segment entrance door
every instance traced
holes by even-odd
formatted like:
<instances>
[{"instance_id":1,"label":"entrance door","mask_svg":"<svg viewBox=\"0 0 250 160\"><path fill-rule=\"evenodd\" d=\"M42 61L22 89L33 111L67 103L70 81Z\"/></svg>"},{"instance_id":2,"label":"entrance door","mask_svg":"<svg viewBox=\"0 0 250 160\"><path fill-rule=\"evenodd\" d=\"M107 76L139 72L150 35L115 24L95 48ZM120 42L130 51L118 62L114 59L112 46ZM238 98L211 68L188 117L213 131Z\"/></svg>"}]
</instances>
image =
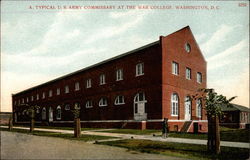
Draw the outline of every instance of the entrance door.
<instances>
[{"instance_id":1,"label":"entrance door","mask_svg":"<svg viewBox=\"0 0 250 160\"><path fill-rule=\"evenodd\" d=\"M147 113L145 111L145 106L146 102L147 102L145 98L145 94L142 92L139 93L138 92L134 98L134 119L137 120L146 120L147 118Z\"/></svg>"},{"instance_id":2,"label":"entrance door","mask_svg":"<svg viewBox=\"0 0 250 160\"><path fill-rule=\"evenodd\" d=\"M52 122L53 120L53 110L50 106L49 111L49 122Z\"/></svg>"},{"instance_id":3,"label":"entrance door","mask_svg":"<svg viewBox=\"0 0 250 160\"><path fill-rule=\"evenodd\" d=\"M189 97L186 97L185 100L185 120L191 120L191 101Z\"/></svg>"}]
</instances>

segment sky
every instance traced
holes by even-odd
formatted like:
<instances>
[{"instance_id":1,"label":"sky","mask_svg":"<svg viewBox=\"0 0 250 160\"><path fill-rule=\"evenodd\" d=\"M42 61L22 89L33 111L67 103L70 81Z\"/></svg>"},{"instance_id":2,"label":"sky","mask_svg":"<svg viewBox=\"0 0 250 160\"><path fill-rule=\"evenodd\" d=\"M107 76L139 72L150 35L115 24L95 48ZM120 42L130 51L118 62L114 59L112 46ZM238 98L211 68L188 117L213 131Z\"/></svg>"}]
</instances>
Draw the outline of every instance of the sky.
<instances>
[{"instance_id":1,"label":"sky","mask_svg":"<svg viewBox=\"0 0 250 160\"><path fill-rule=\"evenodd\" d=\"M13 94L56 78L91 65L158 40L160 35L165 36L186 26L190 26L196 40L207 62L207 84L209 88L214 88L217 93L222 94L228 97L237 96L237 98L232 102L249 107L249 1L189 1L188 2L180 1L75 1L1 1L1 111L11 111L11 94ZM113 9L90 9L90 6L113 6ZM176 9L176 6L191 6L194 8L184 9ZM69 8L71 6L81 6L82 8L75 9ZM144 9L139 9L139 6L144 6ZM217 9L210 9L212 5Z\"/></svg>"}]
</instances>

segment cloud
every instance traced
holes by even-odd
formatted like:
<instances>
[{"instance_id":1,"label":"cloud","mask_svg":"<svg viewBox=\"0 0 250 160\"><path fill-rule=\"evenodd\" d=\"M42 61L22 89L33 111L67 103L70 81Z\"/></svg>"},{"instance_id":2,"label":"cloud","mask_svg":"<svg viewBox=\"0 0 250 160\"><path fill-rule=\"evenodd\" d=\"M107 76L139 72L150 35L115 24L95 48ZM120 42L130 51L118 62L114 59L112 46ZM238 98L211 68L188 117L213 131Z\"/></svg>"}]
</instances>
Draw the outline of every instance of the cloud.
<instances>
[{"instance_id":1,"label":"cloud","mask_svg":"<svg viewBox=\"0 0 250 160\"><path fill-rule=\"evenodd\" d=\"M95 34L92 34L91 37L84 43L89 44L95 42L95 41L105 39L110 38L114 36L120 35L120 34L124 33L130 29L134 28L142 22L145 17L149 12L141 12L127 11L129 12L120 13L112 12L110 15L111 18L115 18L122 17L127 19L118 19L116 24L114 25L103 28L96 31L95 30ZM123 22L126 21L125 23Z\"/></svg>"},{"instance_id":2,"label":"cloud","mask_svg":"<svg viewBox=\"0 0 250 160\"><path fill-rule=\"evenodd\" d=\"M210 70L218 68L227 65L231 64L229 65L240 63L240 61L236 61L236 60L230 57L235 56L239 56L241 53L247 51L245 50L249 50L249 45L248 47L249 41L246 39L243 40L227 49L211 57L207 58L208 64L208 69Z\"/></svg>"},{"instance_id":3,"label":"cloud","mask_svg":"<svg viewBox=\"0 0 250 160\"><path fill-rule=\"evenodd\" d=\"M214 32L210 39L201 45L201 48L204 54L205 53L207 55L211 55L211 52L216 48L214 47L219 45L217 44L223 44L225 40L225 37L230 33L237 27L238 27L238 25L236 26L229 26L224 24L222 25L221 25L215 33Z\"/></svg>"}]
</instances>

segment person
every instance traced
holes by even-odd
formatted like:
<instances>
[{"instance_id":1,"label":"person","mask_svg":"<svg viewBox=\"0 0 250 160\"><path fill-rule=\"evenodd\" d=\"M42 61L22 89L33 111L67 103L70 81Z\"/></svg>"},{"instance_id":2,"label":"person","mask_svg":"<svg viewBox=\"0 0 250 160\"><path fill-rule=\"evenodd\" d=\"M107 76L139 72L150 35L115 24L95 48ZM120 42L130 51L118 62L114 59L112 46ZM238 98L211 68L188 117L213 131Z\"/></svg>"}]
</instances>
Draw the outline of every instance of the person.
<instances>
[{"instance_id":1,"label":"person","mask_svg":"<svg viewBox=\"0 0 250 160\"><path fill-rule=\"evenodd\" d=\"M163 123L162 127L163 125L162 132L162 136L163 138L167 138L168 134L167 136L168 130L168 118L164 118Z\"/></svg>"}]
</instances>

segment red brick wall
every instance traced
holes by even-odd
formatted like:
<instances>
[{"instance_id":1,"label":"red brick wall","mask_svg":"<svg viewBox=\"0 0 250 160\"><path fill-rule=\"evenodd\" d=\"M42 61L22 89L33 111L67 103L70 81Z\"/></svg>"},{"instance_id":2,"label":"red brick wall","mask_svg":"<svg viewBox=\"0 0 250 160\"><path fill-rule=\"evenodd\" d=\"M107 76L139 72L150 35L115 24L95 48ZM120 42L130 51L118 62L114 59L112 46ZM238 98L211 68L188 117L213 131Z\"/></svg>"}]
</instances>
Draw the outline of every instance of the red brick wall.
<instances>
[{"instance_id":1,"label":"red brick wall","mask_svg":"<svg viewBox=\"0 0 250 160\"><path fill-rule=\"evenodd\" d=\"M187 27L170 35L166 37L161 37L162 49L163 54L162 57L162 69L163 73L162 80L163 85L162 90L163 98L162 102L163 106L163 117L167 117L171 119L184 119L185 111L184 104L186 96L190 95L194 95L199 88L206 88L206 63L189 27ZM177 93L179 97L179 117L171 117L171 97L172 93ZM172 74L172 64L173 60L179 64L179 75ZM192 109L191 113L193 119L197 119L196 116L196 103L194 100L192 103ZM191 68L191 80L186 80L186 67ZM202 73L202 84L198 84L196 75L198 71ZM186 52L184 47L185 43L189 43L191 46L191 52ZM206 119L205 113L203 109L202 115L202 119Z\"/></svg>"},{"instance_id":2,"label":"red brick wall","mask_svg":"<svg viewBox=\"0 0 250 160\"><path fill-rule=\"evenodd\" d=\"M48 116L49 107L52 107L54 111L54 120L56 120L56 108L59 104L62 108L62 120L73 120L71 112L64 110L64 105L68 103L73 110L74 103L79 102L81 105L81 120L120 120L133 119L133 105L134 97L139 91L145 92L147 101L146 108L149 119L154 119L161 118L161 64L161 52L159 43L154 45L126 56L92 68L77 74L69 76L55 82L41 86L29 91L23 92L14 96L13 97L13 103L19 99L24 98L26 104L26 97L34 96L34 101L29 100L29 105L38 105L43 107L47 107L47 120ZM144 75L136 77L135 74L135 65L141 62L144 62ZM125 99L125 105L120 105L118 106L114 105L114 101L117 95L124 95ZM108 107L99 107L98 104L101 97L108 97ZM123 68L123 81L116 81L116 69L118 69ZM106 84L99 86L99 77L103 72L106 76ZM85 108L85 104L88 99L92 99L94 107L92 108ZM85 86L88 78L92 78L92 87L87 89ZM80 91L74 91L74 86L75 82L80 82ZM64 94L64 87L68 84L70 90L68 94ZM14 111L24 110L19 106L14 106L13 112ZM56 95L56 89L58 88L62 89L60 95ZM53 90L53 97L48 97L49 90ZM42 93L46 92L46 98L42 100ZM41 120L41 111L38 115L37 120ZM19 120L27 120L23 115ZM39 100L36 100L36 94L39 93Z\"/></svg>"}]
</instances>

